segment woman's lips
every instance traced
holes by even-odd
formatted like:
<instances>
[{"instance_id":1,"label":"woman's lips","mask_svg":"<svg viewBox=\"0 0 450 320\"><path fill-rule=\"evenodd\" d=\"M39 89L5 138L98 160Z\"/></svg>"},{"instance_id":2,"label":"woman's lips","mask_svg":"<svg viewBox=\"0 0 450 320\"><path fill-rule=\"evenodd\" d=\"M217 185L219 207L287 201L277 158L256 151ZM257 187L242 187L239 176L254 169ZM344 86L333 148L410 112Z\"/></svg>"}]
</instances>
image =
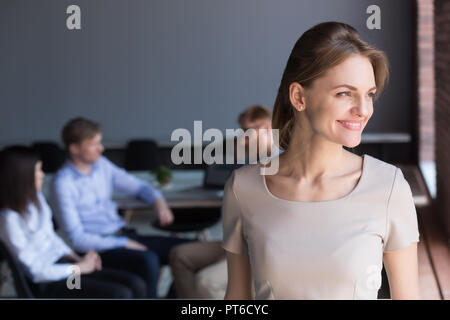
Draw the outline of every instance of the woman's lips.
<instances>
[{"instance_id":1,"label":"woman's lips","mask_svg":"<svg viewBox=\"0 0 450 320\"><path fill-rule=\"evenodd\" d=\"M350 130L356 131L360 131L361 129L361 122L359 121L343 121L337 120L338 123L344 127Z\"/></svg>"}]
</instances>

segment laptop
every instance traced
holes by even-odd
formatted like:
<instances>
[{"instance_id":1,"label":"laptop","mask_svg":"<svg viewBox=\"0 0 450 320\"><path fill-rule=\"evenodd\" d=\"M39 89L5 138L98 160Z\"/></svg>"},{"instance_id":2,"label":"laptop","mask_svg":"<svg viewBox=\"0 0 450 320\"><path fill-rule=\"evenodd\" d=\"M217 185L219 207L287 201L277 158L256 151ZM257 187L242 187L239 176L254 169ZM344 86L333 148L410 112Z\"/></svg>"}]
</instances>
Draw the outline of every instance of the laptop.
<instances>
[{"instance_id":1,"label":"laptop","mask_svg":"<svg viewBox=\"0 0 450 320\"><path fill-rule=\"evenodd\" d=\"M206 166L203 185L204 189L214 189L218 190L222 189L223 190L226 183L228 179L231 175L234 170L240 168L244 164L215 164Z\"/></svg>"}]
</instances>

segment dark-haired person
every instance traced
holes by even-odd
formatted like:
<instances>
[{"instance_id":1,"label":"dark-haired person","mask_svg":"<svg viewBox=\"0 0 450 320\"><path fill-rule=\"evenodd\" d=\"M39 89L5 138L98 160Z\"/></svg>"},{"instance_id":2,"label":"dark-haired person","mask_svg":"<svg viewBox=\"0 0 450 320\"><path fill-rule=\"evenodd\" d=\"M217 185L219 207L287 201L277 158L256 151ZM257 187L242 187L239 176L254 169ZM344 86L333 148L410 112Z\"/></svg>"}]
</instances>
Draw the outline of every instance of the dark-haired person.
<instances>
[{"instance_id":1,"label":"dark-haired person","mask_svg":"<svg viewBox=\"0 0 450 320\"><path fill-rule=\"evenodd\" d=\"M74 253L54 231L52 221L52 212L41 192L44 175L42 168L42 163L36 154L28 147L12 146L0 152L0 239L5 245L13 256L23 267L27 277L34 283L39 297L60 298L141 298L145 297L146 289L144 280L133 274L125 271L102 268L102 262L98 254L94 250L81 257ZM76 286L75 274L78 273L80 287L69 289L68 281Z\"/></svg>"},{"instance_id":2,"label":"dark-haired person","mask_svg":"<svg viewBox=\"0 0 450 320\"><path fill-rule=\"evenodd\" d=\"M275 101L272 126L279 130L280 146L285 152L265 165L253 164L234 170L225 187L223 206L223 247L227 250L228 280L226 299L249 299L252 293L251 284L253 279L256 299L377 299L383 262L388 276L392 299L419 299L417 248L419 233L415 207L410 187L400 168L365 154L361 157L346 150L342 146L355 147L361 142L361 133L374 112L373 101L380 94L388 77L388 61L386 55L361 39L357 31L346 23L326 22L317 25L306 31L295 43L285 68ZM265 169L274 161L279 163L278 172L269 175Z\"/></svg>"},{"instance_id":3,"label":"dark-haired person","mask_svg":"<svg viewBox=\"0 0 450 320\"><path fill-rule=\"evenodd\" d=\"M166 225L173 222L173 215L161 193L150 184L136 178L114 164L102 155L103 150L101 129L99 124L90 120L82 118L76 118L69 121L62 130L62 138L69 155L69 159L57 173L53 181L51 191L51 203L54 208L56 218L65 238L77 252L86 252L91 249L99 251L104 265L136 273L147 282L147 298L157 298L157 283L159 275L160 265L167 264L169 251L177 245L191 240L172 237L158 236L140 236L134 230L125 229L125 221L119 216L116 204L112 200L113 191L118 191L141 199L155 206L161 224Z\"/></svg>"}]
</instances>

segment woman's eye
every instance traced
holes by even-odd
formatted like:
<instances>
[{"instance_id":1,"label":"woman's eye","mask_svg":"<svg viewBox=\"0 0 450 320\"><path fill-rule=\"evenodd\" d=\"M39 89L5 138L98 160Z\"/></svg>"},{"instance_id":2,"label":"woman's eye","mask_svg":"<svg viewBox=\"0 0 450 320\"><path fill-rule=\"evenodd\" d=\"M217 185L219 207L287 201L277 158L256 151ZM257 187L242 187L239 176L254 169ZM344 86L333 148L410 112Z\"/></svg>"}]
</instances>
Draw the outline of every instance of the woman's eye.
<instances>
[{"instance_id":1,"label":"woman's eye","mask_svg":"<svg viewBox=\"0 0 450 320\"><path fill-rule=\"evenodd\" d=\"M369 95L373 100L375 98L376 94L377 93L369 93Z\"/></svg>"},{"instance_id":2,"label":"woman's eye","mask_svg":"<svg viewBox=\"0 0 450 320\"><path fill-rule=\"evenodd\" d=\"M350 92L340 92L336 94L338 95L336 96L346 96L342 94L346 94L350 95Z\"/></svg>"}]
</instances>

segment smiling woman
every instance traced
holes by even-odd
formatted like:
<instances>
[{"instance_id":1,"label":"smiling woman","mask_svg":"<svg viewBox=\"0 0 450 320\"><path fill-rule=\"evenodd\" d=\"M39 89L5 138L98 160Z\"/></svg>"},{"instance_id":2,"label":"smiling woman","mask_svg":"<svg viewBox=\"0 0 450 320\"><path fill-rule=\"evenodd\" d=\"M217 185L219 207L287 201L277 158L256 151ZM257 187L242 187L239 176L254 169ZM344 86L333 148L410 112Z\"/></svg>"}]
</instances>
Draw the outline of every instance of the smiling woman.
<instances>
[{"instance_id":1,"label":"smiling woman","mask_svg":"<svg viewBox=\"0 0 450 320\"><path fill-rule=\"evenodd\" d=\"M304 33L296 43L287 62L275 102L272 128L280 130L280 146L286 151L277 157L279 169L275 175L259 174L270 165L248 165L234 171L225 187L223 213L223 247L227 250L228 276L227 299L249 299L252 295L250 282L253 278L256 299L376 299L381 282L381 271L384 262L394 299L418 299L417 246L419 236L416 213L410 188L399 168L366 154L361 157L345 150L342 146L353 147L360 143L362 131L373 114L373 104L385 85L388 75L388 62L385 54L363 41L353 27L340 22L326 22L315 26Z\"/></svg>"},{"instance_id":2,"label":"smiling woman","mask_svg":"<svg viewBox=\"0 0 450 320\"><path fill-rule=\"evenodd\" d=\"M324 103L317 98L323 96L330 99L333 95L332 105L343 105L352 106L362 101L373 102L381 93L388 79L388 61L384 53L374 48L360 39L356 30L348 25L333 24L323 25L319 24L302 35L295 44L284 71L274 106L273 121L273 127L280 129L280 146L287 150L296 116L295 109L305 108L313 102ZM298 101L295 97L306 89L310 89L306 97L307 101ZM348 122L361 122L361 120L337 119ZM318 34L326 28L327 34ZM290 101L290 95L294 94L294 101ZM312 102L310 97L314 97Z\"/></svg>"}]
</instances>

